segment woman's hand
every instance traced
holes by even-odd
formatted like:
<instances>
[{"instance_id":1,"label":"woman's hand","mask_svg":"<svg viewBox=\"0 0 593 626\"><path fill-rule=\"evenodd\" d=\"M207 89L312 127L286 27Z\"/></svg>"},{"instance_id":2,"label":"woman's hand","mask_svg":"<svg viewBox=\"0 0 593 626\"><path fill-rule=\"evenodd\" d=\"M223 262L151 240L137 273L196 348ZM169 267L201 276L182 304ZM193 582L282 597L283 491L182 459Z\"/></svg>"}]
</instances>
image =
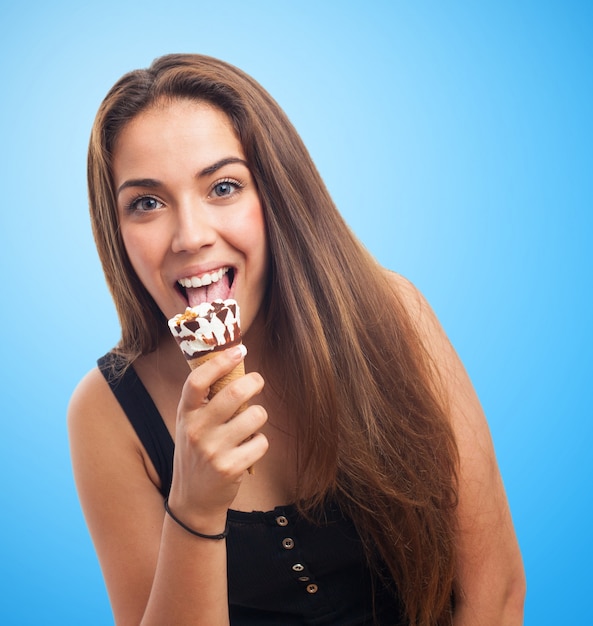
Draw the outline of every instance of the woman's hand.
<instances>
[{"instance_id":1,"label":"woman's hand","mask_svg":"<svg viewBox=\"0 0 593 626\"><path fill-rule=\"evenodd\" d=\"M237 346L224 351L191 372L188 377L183 389L177 415L173 482L169 499L171 509L187 524L203 533L217 533L223 530L227 512L238 491L246 469L258 461L268 449L268 440L259 431L267 420L267 414L263 406L253 405L235 415L241 406L260 393L264 385L263 377L253 372L231 382L212 398L208 399L210 387L223 376L231 372L244 357L244 352Z\"/></svg>"}]
</instances>

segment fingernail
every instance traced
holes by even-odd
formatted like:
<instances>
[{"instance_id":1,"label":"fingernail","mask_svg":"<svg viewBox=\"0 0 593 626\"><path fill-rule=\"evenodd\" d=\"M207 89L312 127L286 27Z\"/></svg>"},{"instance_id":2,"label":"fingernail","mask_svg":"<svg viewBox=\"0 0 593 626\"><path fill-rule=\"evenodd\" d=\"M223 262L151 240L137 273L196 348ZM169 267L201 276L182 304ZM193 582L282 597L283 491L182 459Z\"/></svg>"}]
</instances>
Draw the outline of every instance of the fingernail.
<instances>
[{"instance_id":1,"label":"fingernail","mask_svg":"<svg viewBox=\"0 0 593 626\"><path fill-rule=\"evenodd\" d=\"M236 348L236 349L241 356L241 358L244 358L245 357L247 353L247 349L245 345L241 343Z\"/></svg>"}]
</instances>

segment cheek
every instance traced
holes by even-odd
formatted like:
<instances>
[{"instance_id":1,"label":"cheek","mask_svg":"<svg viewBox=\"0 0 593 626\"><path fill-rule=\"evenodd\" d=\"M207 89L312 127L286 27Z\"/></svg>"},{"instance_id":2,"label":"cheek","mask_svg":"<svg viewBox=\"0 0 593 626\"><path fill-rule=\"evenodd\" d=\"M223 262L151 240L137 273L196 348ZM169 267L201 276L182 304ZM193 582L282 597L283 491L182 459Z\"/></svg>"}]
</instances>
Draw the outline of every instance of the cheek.
<instances>
[{"instance_id":1,"label":"cheek","mask_svg":"<svg viewBox=\"0 0 593 626\"><path fill-rule=\"evenodd\" d=\"M263 211L258 201L253 204L247 215L242 228L242 235L246 243L251 249L252 254L267 257L267 250L268 246L267 241L266 226Z\"/></svg>"},{"instance_id":2,"label":"cheek","mask_svg":"<svg viewBox=\"0 0 593 626\"><path fill-rule=\"evenodd\" d=\"M152 269L156 262L158 254L158 240L151 236L145 231L140 231L139 229L122 227L122 238L127 255L136 273L140 279L146 286Z\"/></svg>"}]
</instances>

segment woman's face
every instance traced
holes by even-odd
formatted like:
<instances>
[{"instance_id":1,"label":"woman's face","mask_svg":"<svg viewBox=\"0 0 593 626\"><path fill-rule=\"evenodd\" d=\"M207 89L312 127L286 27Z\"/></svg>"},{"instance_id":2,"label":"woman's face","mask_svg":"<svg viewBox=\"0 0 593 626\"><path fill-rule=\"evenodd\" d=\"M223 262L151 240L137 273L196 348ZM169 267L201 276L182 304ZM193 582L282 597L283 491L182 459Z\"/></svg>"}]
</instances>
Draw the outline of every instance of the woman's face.
<instances>
[{"instance_id":1,"label":"woman's face","mask_svg":"<svg viewBox=\"0 0 593 626\"><path fill-rule=\"evenodd\" d=\"M140 114L125 126L116 143L113 161L113 172L121 232L127 253L138 276L165 316L169 318L191 306L219 298L236 298L241 308L242 329L246 331L256 316L263 298L268 268L268 253L263 213L254 181L247 166L241 145L226 114L208 104L189 100L180 100L159 104Z\"/></svg>"}]
</instances>

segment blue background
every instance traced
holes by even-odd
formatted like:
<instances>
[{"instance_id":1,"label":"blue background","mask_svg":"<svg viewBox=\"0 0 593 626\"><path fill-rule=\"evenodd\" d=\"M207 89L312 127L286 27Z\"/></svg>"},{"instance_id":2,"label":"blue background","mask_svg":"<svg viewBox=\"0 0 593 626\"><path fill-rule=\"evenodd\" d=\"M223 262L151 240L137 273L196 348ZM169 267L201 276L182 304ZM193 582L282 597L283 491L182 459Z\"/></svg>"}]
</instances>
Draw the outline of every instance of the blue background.
<instances>
[{"instance_id":1,"label":"blue background","mask_svg":"<svg viewBox=\"0 0 593 626\"><path fill-rule=\"evenodd\" d=\"M283 106L299 130L346 220L382 263L408 276L427 295L466 365L488 415L525 562L529 584L526 624L593 624L591 521L591 318L593 18L590 2L562 1L467 2L413 1L170 1L34 2L1 2L0 171L2 208L0 222L2 368L0 467L3 484L0 518L0 623L10 625L101 625L113 623L98 564L80 511L71 474L65 420L67 401L78 380L118 338L117 322L95 252L87 216L85 156L90 127L101 98L120 75L166 52L187 51L212 54L238 65L259 80Z\"/></svg>"}]
</instances>

